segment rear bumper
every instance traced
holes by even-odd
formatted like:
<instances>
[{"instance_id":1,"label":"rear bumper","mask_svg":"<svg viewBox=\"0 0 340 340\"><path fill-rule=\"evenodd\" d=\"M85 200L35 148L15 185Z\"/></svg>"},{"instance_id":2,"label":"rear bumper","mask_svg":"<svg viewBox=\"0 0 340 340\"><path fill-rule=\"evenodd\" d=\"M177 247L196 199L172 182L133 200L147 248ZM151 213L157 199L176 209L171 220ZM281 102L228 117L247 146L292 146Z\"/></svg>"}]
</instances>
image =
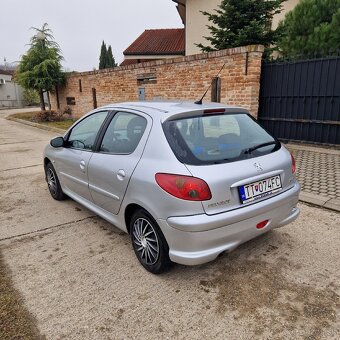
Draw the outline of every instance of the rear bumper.
<instances>
[{"instance_id":1,"label":"rear bumper","mask_svg":"<svg viewBox=\"0 0 340 340\"><path fill-rule=\"evenodd\" d=\"M241 244L266 232L275 228L281 227L294 221L298 216L300 211L297 207L300 186L297 182L293 188L279 195L265 201L249 206L225 213L210 216L205 214L191 216L175 217L157 221L160 226L169 246L169 253L170 259L174 262L187 265L195 265L205 263L213 260L221 253L227 251L231 251ZM257 229L255 225L264 220L269 221L263 229Z\"/></svg>"}]
</instances>

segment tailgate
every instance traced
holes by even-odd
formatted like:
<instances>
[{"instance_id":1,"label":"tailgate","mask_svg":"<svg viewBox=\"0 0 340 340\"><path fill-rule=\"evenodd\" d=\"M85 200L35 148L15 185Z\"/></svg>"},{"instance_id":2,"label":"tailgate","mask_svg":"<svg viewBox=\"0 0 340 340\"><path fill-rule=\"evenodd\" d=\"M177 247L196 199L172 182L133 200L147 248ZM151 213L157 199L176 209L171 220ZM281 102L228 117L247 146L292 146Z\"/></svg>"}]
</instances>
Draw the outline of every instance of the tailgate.
<instances>
[{"instance_id":1,"label":"tailgate","mask_svg":"<svg viewBox=\"0 0 340 340\"><path fill-rule=\"evenodd\" d=\"M212 200L201 202L206 213L210 215L240 208L247 205L251 205L277 195L293 186L295 180L291 170L291 160L290 153L283 147L275 152L259 157L227 163L202 166L186 165L191 174L196 177L203 179L209 185L212 195Z\"/></svg>"}]
</instances>

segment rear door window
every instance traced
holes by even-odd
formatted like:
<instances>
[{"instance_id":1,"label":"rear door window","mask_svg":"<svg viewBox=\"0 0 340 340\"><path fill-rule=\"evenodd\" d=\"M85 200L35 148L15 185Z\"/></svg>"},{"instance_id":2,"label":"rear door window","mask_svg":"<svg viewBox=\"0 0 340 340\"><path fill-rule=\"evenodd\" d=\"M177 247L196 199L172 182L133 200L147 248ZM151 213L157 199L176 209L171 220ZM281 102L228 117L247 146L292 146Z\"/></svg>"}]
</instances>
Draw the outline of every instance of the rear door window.
<instances>
[{"instance_id":1,"label":"rear door window","mask_svg":"<svg viewBox=\"0 0 340 340\"><path fill-rule=\"evenodd\" d=\"M111 121L106 131L101 144L100 149L101 152L116 154L129 154L133 152L136 148L139 142L142 137L146 127L147 123L146 119L138 115L127 112L117 112Z\"/></svg>"},{"instance_id":2,"label":"rear door window","mask_svg":"<svg viewBox=\"0 0 340 340\"><path fill-rule=\"evenodd\" d=\"M271 136L249 116L246 113L202 116L166 121L163 125L164 131L171 147L176 156L182 163L196 165L230 162L236 160L254 157L268 153L277 150L280 146L279 142ZM252 150L250 149L266 143L272 143Z\"/></svg>"}]
</instances>

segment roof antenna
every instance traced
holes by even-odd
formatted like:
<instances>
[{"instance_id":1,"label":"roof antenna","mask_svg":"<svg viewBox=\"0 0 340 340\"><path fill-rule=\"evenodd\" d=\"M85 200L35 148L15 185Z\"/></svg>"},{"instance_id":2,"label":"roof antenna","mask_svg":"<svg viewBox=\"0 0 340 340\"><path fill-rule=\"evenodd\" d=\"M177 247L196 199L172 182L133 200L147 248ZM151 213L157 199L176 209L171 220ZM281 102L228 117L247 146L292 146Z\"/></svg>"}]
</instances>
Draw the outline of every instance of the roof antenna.
<instances>
[{"instance_id":1,"label":"roof antenna","mask_svg":"<svg viewBox=\"0 0 340 340\"><path fill-rule=\"evenodd\" d=\"M212 85L212 84L211 82L209 86L203 95L200 100L194 102L195 104L202 105L202 102L207 93L211 87ZM220 70L216 76L216 78L218 77L226 64L226 62L225 62Z\"/></svg>"}]
</instances>

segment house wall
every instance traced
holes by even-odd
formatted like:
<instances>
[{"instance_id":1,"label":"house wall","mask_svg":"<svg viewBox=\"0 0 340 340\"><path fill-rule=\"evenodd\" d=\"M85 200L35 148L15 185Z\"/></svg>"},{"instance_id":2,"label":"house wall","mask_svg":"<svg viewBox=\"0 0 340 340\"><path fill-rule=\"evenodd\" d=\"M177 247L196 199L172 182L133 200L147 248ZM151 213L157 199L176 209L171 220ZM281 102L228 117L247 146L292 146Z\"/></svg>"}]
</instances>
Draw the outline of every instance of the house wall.
<instances>
[{"instance_id":1,"label":"house wall","mask_svg":"<svg viewBox=\"0 0 340 340\"><path fill-rule=\"evenodd\" d=\"M205 11L209 13L214 13L214 10L218 8L218 6L221 2L221 0L186 0L186 10L185 39L186 55L189 55L201 53L201 50L194 44L201 43L205 46L210 46L210 43L204 37L210 35L210 31L207 26L212 24L209 21L207 16L203 15L200 11Z\"/></svg>"},{"instance_id":2,"label":"house wall","mask_svg":"<svg viewBox=\"0 0 340 340\"><path fill-rule=\"evenodd\" d=\"M5 80L5 84L0 84L0 107L21 107L24 105L23 94L23 89L17 84L12 81L12 77L11 75L3 74L0 73L0 79L4 79Z\"/></svg>"},{"instance_id":3,"label":"house wall","mask_svg":"<svg viewBox=\"0 0 340 340\"><path fill-rule=\"evenodd\" d=\"M283 3L283 10L278 14L273 17L272 24L273 29L276 29L280 21L284 19L285 15L290 11L294 9L294 7L301 1L299 0L285 0L287 1Z\"/></svg>"},{"instance_id":4,"label":"house wall","mask_svg":"<svg viewBox=\"0 0 340 340\"><path fill-rule=\"evenodd\" d=\"M261 61L264 46L248 46L196 55L172 59L154 61L95 71L79 73L72 73L68 75L66 85L58 90L61 110L67 106L67 97L73 97L76 105L70 105L73 114L78 117L93 109L93 93L91 89L95 88L98 107L113 102L134 101L138 100L138 90L143 87L146 100L161 99L170 99L199 100L225 62L225 66L220 75L221 79L221 102L226 104L242 106L250 110L253 115L257 116L260 83ZM53 109L56 109L56 95L52 93L51 97ZM205 101L211 101L211 93L208 91ZM81 93L79 83L81 81Z\"/></svg>"}]
</instances>

